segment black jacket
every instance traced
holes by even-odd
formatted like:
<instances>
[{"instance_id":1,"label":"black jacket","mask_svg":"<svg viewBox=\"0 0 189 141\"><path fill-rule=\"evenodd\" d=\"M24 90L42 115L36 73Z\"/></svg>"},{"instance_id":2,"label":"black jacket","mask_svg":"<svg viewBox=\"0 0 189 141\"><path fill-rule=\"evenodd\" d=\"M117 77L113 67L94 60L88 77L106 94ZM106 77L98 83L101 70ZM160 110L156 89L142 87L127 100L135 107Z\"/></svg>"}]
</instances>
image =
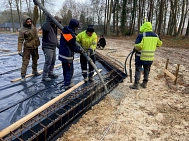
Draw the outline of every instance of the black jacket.
<instances>
[{"instance_id":1,"label":"black jacket","mask_svg":"<svg viewBox=\"0 0 189 141\"><path fill-rule=\"evenodd\" d=\"M104 37L99 39L99 44L105 46L106 45L106 41Z\"/></svg>"},{"instance_id":2,"label":"black jacket","mask_svg":"<svg viewBox=\"0 0 189 141\"><path fill-rule=\"evenodd\" d=\"M42 43L42 48L47 48L55 50L56 48L57 46L58 48L57 30L57 27L56 27L51 23L49 18L47 18L46 22L43 24L42 28L43 32Z\"/></svg>"}]
</instances>

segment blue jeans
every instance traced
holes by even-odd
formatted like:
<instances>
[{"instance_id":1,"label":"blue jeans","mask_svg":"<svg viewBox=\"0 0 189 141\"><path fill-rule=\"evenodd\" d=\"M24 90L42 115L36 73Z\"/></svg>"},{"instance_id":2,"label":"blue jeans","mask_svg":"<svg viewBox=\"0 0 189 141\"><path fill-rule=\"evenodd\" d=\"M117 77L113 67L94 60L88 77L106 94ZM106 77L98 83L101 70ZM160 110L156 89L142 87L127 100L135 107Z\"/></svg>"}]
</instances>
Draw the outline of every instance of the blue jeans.
<instances>
[{"instance_id":1,"label":"blue jeans","mask_svg":"<svg viewBox=\"0 0 189 141\"><path fill-rule=\"evenodd\" d=\"M45 61L43 69L43 76L41 77L45 78L49 77L47 76L53 74L54 66L55 66L56 56L56 50L49 49L45 48L43 48L44 55L45 57Z\"/></svg>"}]
</instances>

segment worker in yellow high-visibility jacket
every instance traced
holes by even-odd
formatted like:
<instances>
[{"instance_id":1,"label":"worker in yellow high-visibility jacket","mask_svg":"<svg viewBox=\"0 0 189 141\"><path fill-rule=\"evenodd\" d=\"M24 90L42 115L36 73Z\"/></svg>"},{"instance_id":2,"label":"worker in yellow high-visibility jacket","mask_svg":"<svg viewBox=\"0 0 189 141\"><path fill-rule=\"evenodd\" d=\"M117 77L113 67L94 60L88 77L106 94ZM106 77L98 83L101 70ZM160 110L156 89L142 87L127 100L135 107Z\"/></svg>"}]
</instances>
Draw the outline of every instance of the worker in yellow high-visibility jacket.
<instances>
[{"instance_id":1,"label":"worker in yellow high-visibility jacket","mask_svg":"<svg viewBox=\"0 0 189 141\"><path fill-rule=\"evenodd\" d=\"M156 47L158 47L162 46L162 42L158 35L153 32L152 31L152 26L151 22L145 22L140 28L140 30L141 34L139 34L135 42L135 46L134 50L136 51L135 56L135 79L134 84L129 87L132 89L139 89L139 86L140 74L143 66L144 72L144 76L143 83L141 83L141 86L144 88L148 87L147 86L148 79L150 71L150 68L153 62L156 49Z\"/></svg>"},{"instance_id":2,"label":"worker in yellow high-visibility jacket","mask_svg":"<svg viewBox=\"0 0 189 141\"><path fill-rule=\"evenodd\" d=\"M79 42L81 46L82 46L85 51L86 52L87 52L89 56L95 64L95 52L97 45L97 34L95 32L93 25L89 25L87 29L87 30L84 31L78 34L76 37L77 42ZM94 69L90 63L88 62L87 62L86 58L82 55L80 55L80 60L82 72L83 78L84 76L84 81L87 82L88 80L93 81L94 81L93 75L94 73ZM88 73L87 64L89 65L89 71Z\"/></svg>"}]
</instances>

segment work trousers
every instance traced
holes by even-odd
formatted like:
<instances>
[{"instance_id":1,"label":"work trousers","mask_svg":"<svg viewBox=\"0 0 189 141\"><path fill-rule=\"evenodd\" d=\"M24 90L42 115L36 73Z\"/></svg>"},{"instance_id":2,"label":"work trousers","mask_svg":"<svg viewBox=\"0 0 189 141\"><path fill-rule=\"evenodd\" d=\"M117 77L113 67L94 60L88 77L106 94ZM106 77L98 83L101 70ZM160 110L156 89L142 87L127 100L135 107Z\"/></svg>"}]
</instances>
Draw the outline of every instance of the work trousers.
<instances>
[{"instance_id":1,"label":"work trousers","mask_svg":"<svg viewBox=\"0 0 189 141\"><path fill-rule=\"evenodd\" d=\"M65 86L69 86L71 84L74 71L73 64L74 63L66 63L62 62L63 74L64 80L64 84Z\"/></svg>"},{"instance_id":2,"label":"work trousers","mask_svg":"<svg viewBox=\"0 0 189 141\"><path fill-rule=\"evenodd\" d=\"M100 47L105 48L105 44L102 44L98 43L97 46L98 48L102 48Z\"/></svg>"},{"instance_id":3,"label":"work trousers","mask_svg":"<svg viewBox=\"0 0 189 141\"><path fill-rule=\"evenodd\" d=\"M138 84L139 84L139 81L141 76L142 70L144 74L143 82L146 82L147 84L150 71L151 65L151 64L146 65L138 64L136 62L135 67L135 83Z\"/></svg>"},{"instance_id":4,"label":"work trousers","mask_svg":"<svg viewBox=\"0 0 189 141\"><path fill-rule=\"evenodd\" d=\"M32 58L32 72L34 75L37 71L37 60L39 59L38 48L36 49L29 49L25 47L24 47L23 51L22 64L21 72L21 76L25 76L26 74L27 69L30 59L30 55Z\"/></svg>"},{"instance_id":5,"label":"work trousers","mask_svg":"<svg viewBox=\"0 0 189 141\"><path fill-rule=\"evenodd\" d=\"M45 78L49 77L48 76L53 74L54 66L55 66L56 56L56 48L55 50L46 48L43 48L44 55L45 57L45 61L43 69L43 76L41 77Z\"/></svg>"},{"instance_id":6,"label":"work trousers","mask_svg":"<svg viewBox=\"0 0 189 141\"><path fill-rule=\"evenodd\" d=\"M86 59L83 55L80 55L80 60L82 72L83 77L86 78L88 75L88 77L92 77L94 73L94 68L93 67ZM91 60L92 58L93 63L95 63L96 59L95 54L91 55L90 56ZM88 72L87 65L89 68L89 74Z\"/></svg>"}]
</instances>

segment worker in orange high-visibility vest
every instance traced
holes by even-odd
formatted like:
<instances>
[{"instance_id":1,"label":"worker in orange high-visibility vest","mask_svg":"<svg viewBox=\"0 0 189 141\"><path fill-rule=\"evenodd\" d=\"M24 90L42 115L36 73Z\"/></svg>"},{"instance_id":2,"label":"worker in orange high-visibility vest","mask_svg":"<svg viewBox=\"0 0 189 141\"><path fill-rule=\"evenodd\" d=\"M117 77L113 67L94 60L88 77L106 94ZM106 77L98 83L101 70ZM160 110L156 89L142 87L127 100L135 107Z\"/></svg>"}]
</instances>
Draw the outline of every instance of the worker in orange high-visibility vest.
<instances>
[{"instance_id":1,"label":"worker in orange high-visibility vest","mask_svg":"<svg viewBox=\"0 0 189 141\"><path fill-rule=\"evenodd\" d=\"M74 56L74 52L83 53L83 51L82 49L76 41L76 37L75 30L76 30L80 27L79 25L79 21L75 19L71 19L68 26L65 26L62 30L62 32L60 40L59 55L59 59L62 63L63 72L64 82L65 90L66 90L74 86L74 82L73 84L72 79L74 71L73 64Z\"/></svg>"}]
</instances>

